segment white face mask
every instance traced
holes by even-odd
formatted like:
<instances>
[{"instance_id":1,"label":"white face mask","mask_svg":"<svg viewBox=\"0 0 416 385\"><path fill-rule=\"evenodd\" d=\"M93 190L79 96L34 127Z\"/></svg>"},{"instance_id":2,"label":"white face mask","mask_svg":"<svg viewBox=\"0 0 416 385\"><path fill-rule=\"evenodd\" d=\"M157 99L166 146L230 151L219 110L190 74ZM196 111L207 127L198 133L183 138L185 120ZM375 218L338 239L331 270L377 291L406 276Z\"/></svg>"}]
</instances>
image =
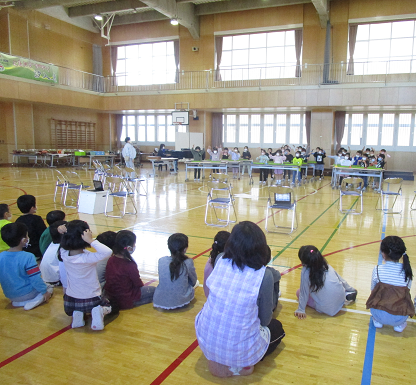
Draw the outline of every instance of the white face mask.
<instances>
[{"instance_id":1,"label":"white face mask","mask_svg":"<svg viewBox=\"0 0 416 385\"><path fill-rule=\"evenodd\" d=\"M247 152L248 150L249 149L244 149L244 152Z\"/></svg>"},{"instance_id":2,"label":"white face mask","mask_svg":"<svg viewBox=\"0 0 416 385\"><path fill-rule=\"evenodd\" d=\"M30 240L31 239L27 238L27 242L25 243L24 248L28 248L26 247L30 246L30 242L29 244Z\"/></svg>"},{"instance_id":3,"label":"white face mask","mask_svg":"<svg viewBox=\"0 0 416 385\"><path fill-rule=\"evenodd\" d=\"M263 153L262 151L262 155L265 155L264 151Z\"/></svg>"},{"instance_id":4,"label":"white face mask","mask_svg":"<svg viewBox=\"0 0 416 385\"><path fill-rule=\"evenodd\" d=\"M306 155L306 152L302 152L302 155Z\"/></svg>"},{"instance_id":5,"label":"white face mask","mask_svg":"<svg viewBox=\"0 0 416 385\"><path fill-rule=\"evenodd\" d=\"M361 159L365 160L368 158L364 157Z\"/></svg>"},{"instance_id":6,"label":"white face mask","mask_svg":"<svg viewBox=\"0 0 416 385\"><path fill-rule=\"evenodd\" d=\"M130 254L133 254L135 252L136 248L136 246L132 247L130 245L127 249Z\"/></svg>"},{"instance_id":7,"label":"white face mask","mask_svg":"<svg viewBox=\"0 0 416 385\"><path fill-rule=\"evenodd\" d=\"M217 154L217 150L214 150L213 153L216 154Z\"/></svg>"},{"instance_id":8,"label":"white face mask","mask_svg":"<svg viewBox=\"0 0 416 385\"><path fill-rule=\"evenodd\" d=\"M10 221L11 221L13 215L11 214L13 213L8 212L10 213L6 213L5 218L6 219Z\"/></svg>"},{"instance_id":9,"label":"white face mask","mask_svg":"<svg viewBox=\"0 0 416 385\"><path fill-rule=\"evenodd\" d=\"M344 158L348 160L350 158L348 156L344 156L346 157Z\"/></svg>"}]
</instances>

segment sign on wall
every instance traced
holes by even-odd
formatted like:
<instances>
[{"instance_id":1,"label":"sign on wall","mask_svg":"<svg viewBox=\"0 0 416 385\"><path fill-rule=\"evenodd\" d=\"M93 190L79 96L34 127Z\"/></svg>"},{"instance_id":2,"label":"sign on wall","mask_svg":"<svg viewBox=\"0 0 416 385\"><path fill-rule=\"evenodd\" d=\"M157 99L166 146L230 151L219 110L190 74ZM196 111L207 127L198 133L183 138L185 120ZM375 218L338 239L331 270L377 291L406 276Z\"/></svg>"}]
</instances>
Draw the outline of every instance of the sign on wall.
<instances>
[{"instance_id":1,"label":"sign on wall","mask_svg":"<svg viewBox=\"0 0 416 385\"><path fill-rule=\"evenodd\" d=\"M33 60L0 53L0 74L4 74L23 78L56 84L58 83L58 75L59 71L58 67L53 65L39 62Z\"/></svg>"}]
</instances>

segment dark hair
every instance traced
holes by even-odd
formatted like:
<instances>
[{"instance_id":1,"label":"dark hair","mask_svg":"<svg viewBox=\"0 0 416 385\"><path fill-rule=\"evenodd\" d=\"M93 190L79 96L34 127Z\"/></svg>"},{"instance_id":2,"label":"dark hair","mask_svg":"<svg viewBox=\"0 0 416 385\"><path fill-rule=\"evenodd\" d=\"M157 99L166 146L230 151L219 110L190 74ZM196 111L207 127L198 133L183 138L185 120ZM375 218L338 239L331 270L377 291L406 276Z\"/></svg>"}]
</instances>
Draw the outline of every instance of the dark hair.
<instances>
[{"instance_id":1,"label":"dark hair","mask_svg":"<svg viewBox=\"0 0 416 385\"><path fill-rule=\"evenodd\" d=\"M200 146L196 146L195 149L196 150L201 150Z\"/></svg>"},{"instance_id":2,"label":"dark hair","mask_svg":"<svg viewBox=\"0 0 416 385\"><path fill-rule=\"evenodd\" d=\"M126 137L125 139L125 143L127 143L132 139L130 137Z\"/></svg>"},{"instance_id":3,"label":"dark hair","mask_svg":"<svg viewBox=\"0 0 416 385\"><path fill-rule=\"evenodd\" d=\"M71 251L69 250L74 250L83 249L91 245L83 240L81 236L82 236L85 230L89 229L89 225L85 221L79 220L74 220L67 223L67 232L62 236L61 243L61 247L66 250Z\"/></svg>"},{"instance_id":4,"label":"dark hair","mask_svg":"<svg viewBox=\"0 0 416 385\"><path fill-rule=\"evenodd\" d=\"M224 151L228 151L228 147L226 147L222 150Z\"/></svg>"},{"instance_id":5,"label":"dark hair","mask_svg":"<svg viewBox=\"0 0 416 385\"><path fill-rule=\"evenodd\" d=\"M29 213L32 207L36 207L36 198L32 195L21 195L17 200L17 205L20 211L24 214Z\"/></svg>"},{"instance_id":6,"label":"dark hair","mask_svg":"<svg viewBox=\"0 0 416 385\"><path fill-rule=\"evenodd\" d=\"M265 149L261 149L261 152L265 152L266 154L266 150Z\"/></svg>"},{"instance_id":7,"label":"dark hair","mask_svg":"<svg viewBox=\"0 0 416 385\"><path fill-rule=\"evenodd\" d=\"M162 148L165 147L165 144L160 144L159 150L160 150L164 149Z\"/></svg>"},{"instance_id":8,"label":"dark hair","mask_svg":"<svg viewBox=\"0 0 416 385\"><path fill-rule=\"evenodd\" d=\"M328 265L325 259L320 252L315 246L307 245L303 246L299 249L298 256L303 266L309 269L310 288L312 292L316 292L320 290L324 285L325 278L324 277L324 273L328 271Z\"/></svg>"},{"instance_id":9,"label":"dark hair","mask_svg":"<svg viewBox=\"0 0 416 385\"><path fill-rule=\"evenodd\" d=\"M10 247L14 247L18 246L23 238L27 237L28 233L27 227L24 223L18 222L7 224L1 228L1 237L6 244Z\"/></svg>"},{"instance_id":10,"label":"dark hair","mask_svg":"<svg viewBox=\"0 0 416 385\"><path fill-rule=\"evenodd\" d=\"M128 246L133 247L136 242L136 235L132 231L126 230L120 230L116 235L114 244L112 248L114 254L118 254L123 256L123 258L129 261L136 263L127 249Z\"/></svg>"},{"instance_id":11,"label":"dark hair","mask_svg":"<svg viewBox=\"0 0 416 385\"><path fill-rule=\"evenodd\" d=\"M6 204L0 204L0 219L4 219L4 215L9 212L9 206Z\"/></svg>"},{"instance_id":12,"label":"dark hair","mask_svg":"<svg viewBox=\"0 0 416 385\"><path fill-rule=\"evenodd\" d=\"M232 264L237 266L241 271L246 266L257 270L269 263L271 259L271 252L269 247L267 244L265 235L258 225L249 221L242 221L233 227L231 234L226 244L223 258L232 260Z\"/></svg>"},{"instance_id":13,"label":"dark hair","mask_svg":"<svg viewBox=\"0 0 416 385\"><path fill-rule=\"evenodd\" d=\"M357 154L362 154L362 152L363 151L359 150L358 149Z\"/></svg>"},{"instance_id":14,"label":"dark hair","mask_svg":"<svg viewBox=\"0 0 416 385\"><path fill-rule=\"evenodd\" d=\"M67 223L66 221L62 220L58 220L51 224L49 228L50 235L52 239L52 243L56 244L60 243L62 238L62 234L58 232L58 227L62 225L66 225Z\"/></svg>"},{"instance_id":15,"label":"dark hair","mask_svg":"<svg viewBox=\"0 0 416 385\"><path fill-rule=\"evenodd\" d=\"M215 266L215 261L217 256L224 251L225 245L230 236L230 232L226 231L219 231L214 238L214 242L212 245L212 249L210 254L210 258L211 258L210 262L213 267Z\"/></svg>"},{"instance_id":16,"label":"dark hair","mask_svg":"<svg viewBox=\"0 0 416 385\"><path fill-rule=\"evenodd\" d=\"M378 156L379 157L380 157L384 160L385 159L385 155L380 153Z\"/></svg>"},{"instance_id":17,"label":"dark hair","mask_svg":"<svg viewBox=\"0 0 416 385\"><path fill-rule=\"evenodd\" d=\"M405 283L408 279L412 280L413 276L412 269L410 263L409 258L406 252L406 247L404 241L400 237L396 236L386 236L382 241L380 247L380 251L388 257L391 261L398 262L403 256L403 265L402 270L405 274Z\"/></svg>"},{"instance_id":18,"label":"dark hair","mask_svg":"<svg viewBox=\"0 0 416 385\"><path fill-rule=\"evenodd\" d=\"M49 226L51 226L54 222L59 221L64 221L65 217L66 216L64 212L60 210L52 210L54 211L50 211L46 216L46 220Z\"/></svg>"},{"instance_id":19,"label":"dark hair","mask_svg":"<svg viewBox=\"0 0 416 385\"><path fill-rule=\"evenodd\" d=\"M98 241L111 249L113 249L115 242L117 234L116 232L112 231L107 231L98 235L96 238Z\"/></svg>"},{"instance_id":20,"label":"dark hair","mask_svg":"<svg viewBox=\"0 0 416 385\"><path fill-rule=\"evenodd\" d=\"M381 149L380 152L382 151L386 152L386 150L385 149Z\"/></svg>"},{"instance_id":21,"label":"dark hair","mask_svg":"<svg viewBox=\"0 0 416 385\"><path fill-rule=\"evenodd\" d=\"M185 250L188 246L188 238L185 234L179 233L175 233L169 237L168 242L168 247L171 253L172 261L169 266L171 278L171 282L172 281L176 280L179 276L181 272L184 261L189 258L185 254Z\"/></svg>"}]
</instances>

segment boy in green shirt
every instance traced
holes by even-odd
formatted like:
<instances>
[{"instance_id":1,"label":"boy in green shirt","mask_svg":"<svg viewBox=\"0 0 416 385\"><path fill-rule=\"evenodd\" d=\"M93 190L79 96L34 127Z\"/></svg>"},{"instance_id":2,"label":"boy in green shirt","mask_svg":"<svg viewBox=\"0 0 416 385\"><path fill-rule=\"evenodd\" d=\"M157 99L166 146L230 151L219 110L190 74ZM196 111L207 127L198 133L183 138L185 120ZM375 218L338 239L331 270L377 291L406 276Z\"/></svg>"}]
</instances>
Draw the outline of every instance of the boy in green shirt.
<instances>
[{"instance_id":1,"label":"boy in green shirt","mask_svg":"<svg viewBox=\"0 0 416 385\"><path fill-rule=\"evenodd\" d=\"M0 230L5 225L11 223L10 220L12 218L12 214L10 213L9 206L6 204L0 204ZM9 249L9 246L5 243L1 237L0 238L0 252L4 251Z\"/></svg>"}]
</instances>

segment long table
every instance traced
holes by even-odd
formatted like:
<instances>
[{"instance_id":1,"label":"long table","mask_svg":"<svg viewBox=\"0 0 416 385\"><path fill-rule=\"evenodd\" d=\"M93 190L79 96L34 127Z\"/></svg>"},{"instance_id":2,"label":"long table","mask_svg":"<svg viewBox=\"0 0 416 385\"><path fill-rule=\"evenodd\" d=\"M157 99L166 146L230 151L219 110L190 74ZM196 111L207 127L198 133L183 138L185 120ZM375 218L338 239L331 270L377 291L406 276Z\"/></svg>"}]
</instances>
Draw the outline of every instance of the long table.
<instances>
[{"instance_id":1,"label":"long table","mask_svg":"<svg viewBox=\"0 0 416 385\"><path fill-rule=\"evenodd\" d=\"M202 173L202 178L205 178L205 171L206 169L211 170L223 170L225 174L227 171L228 161L215 161L205 160L203 161L186 161L185 164L185 181L188 181L188 169L190 170L201 169L203 174ZM235 163L237 161L231 161Z\"/></svg>"},{"instance_id":2,"label":"long table","mask_svg":"<svg viewBox=\"0 0 416 385\"><path fill-rule=\"evenodd\" d=\"M162 165L166 165L166 167L173 167L175 171L173 172L177 173L178 172L177 165L178 158L164 158L154 157L154 159L149 159L152 163L153 174L150 175L153 175L155 177L157 176L156 172L155 165L157 166Z\"/></svg>"},{"instance_id":3,"label":"long table","mask_svg":"<svg viewBox=\"0 0 416 385\"><path fill-rule=\"evenodd\" d=\"M43 154L36 153L30 154L29 153L15 154L13 153L12 165L19 164L20 159L27 158L28 160L33 159L34 163L33 167L37 166L41 166L54 167L54 158L72 157L74 155L70 154L45 153ZM47 163L48 160L50 160L50 164ZM42 163L38 163L38 160L42 161L40 162Z\"/></svg>"},{"instance_id":4,"label":"long table","mask_svg":"<svg viewBox=\"0 0 416 385\"><path fill-rule=\"evenodd\" d=\"M268 169L273 170L278 169L292 171L297 171L301 168L305 169L307 175L308 167L308 163L303 164L300 168L299 166L289 163L278 164L276 163L270 163L266 164L262 163L254 162L251 167L249 174L250 180L250 184L254 183L252 176L252 170L255 169Z\"/></svg>"},{"instance_id":5,"label":"long table","mask_svg":"<svg viewBox=\"0 0 416 385\"><path fill-rule=\"evenodd\" d=\"M331 182L332 188L335 188L338 184L339 177L342 176L349 177L347 176L364 177L362 176L370 177L379 178L379 188L381 188L382 181L383 179L383 175L384 169L374 167L370 167L366 168L358 166L339 166L337 165L332 167L332 175Z\"/></svg>"},{"instance_id":6,"label":"long table","mask_svg":"<svg viewBox=\"0 0 416 385\"><path fill-rule=\"evenodd\" d=\"M78 166L79 164L79 158L89 158L89 169L93 169L92 164L92 159L95 158L104 158L106 162L107 161L110 161L111 165L112 168L114 164L114 158L118 156L115 154L108 154L106 155L81 155L73 156L73 166L76 166L76 160L78 157Z\"/></svg>"}]
</instances>

